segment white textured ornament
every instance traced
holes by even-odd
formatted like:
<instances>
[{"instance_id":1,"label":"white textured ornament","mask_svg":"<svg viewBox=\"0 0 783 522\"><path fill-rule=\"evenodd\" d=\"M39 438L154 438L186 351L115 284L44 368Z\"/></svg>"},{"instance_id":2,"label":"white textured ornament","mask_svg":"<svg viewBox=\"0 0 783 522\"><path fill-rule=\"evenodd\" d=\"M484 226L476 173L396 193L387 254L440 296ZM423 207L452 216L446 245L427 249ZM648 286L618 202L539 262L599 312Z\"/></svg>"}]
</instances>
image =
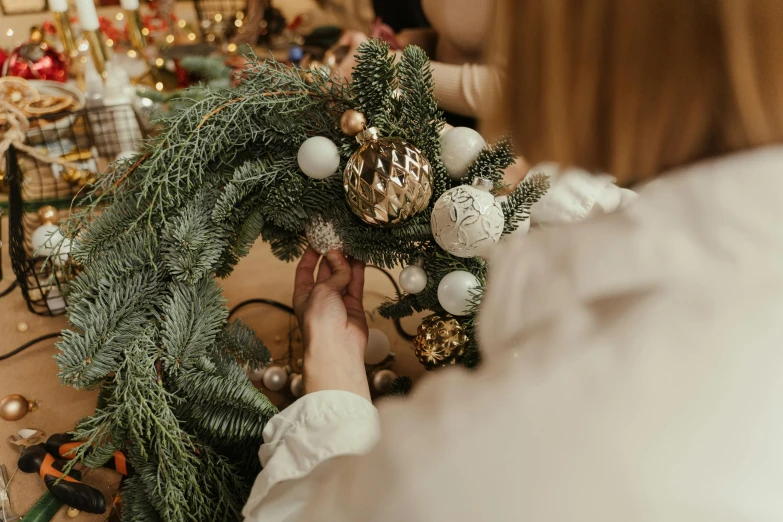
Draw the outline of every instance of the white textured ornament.
<instances>
[{"instance_id":1,"label":"white textured ornament","mask_svg":"<svg viewBox=\"0 0 783 522\"><path fill-rule=\"evenodd\" d=\"M338 148L332 141L325 137L320 136L316 136L307 139L299 148L297 158L300 169L309 177L315 179L324 179L334 174L339 167L340 159Z\"/></svg>"},{"instance_id":2,"label":"white textured ornament","mask_svg":"<svg viewBox=\"0 0 783 522\"><path fill-rule=\"evenodd\" d=\"M440 138L441 146L441 155L444 166L450 178L458 180L465 176L469 167L474 163L480 151L486 147L486 143L482 136L476 131L467 127L455 127L442 134Z\"/></svg>"},{"instance_id":3,"label":"white textured ornament","mask_svg":"<svg viewBox=\"0 0 783 522\"><path fill-rule=\"evenodd\" d=\"M303 380L302 375L298 373L294 373L291 377L290 384L290 389L293 396L298 398L302 397L304 393L303 384Z\"/></svg>"},{"instance_id":4,"label":"white textured ornament","mask_svg":"<svg viewBox=\"0 0 783 522\"><path fill-rule=\"evenodd\" d=\"M284 388L288 380L288 375L284 367L278 366L269 366L266 370L263 376L263 385L268 389L272 391L279 391Z\"/></svg>"},{"instance_id":5,"label":"white textured ornament","mask_svg":"<svg viewBox=\"0 0 783 522\"><path fill-rule=\"evenodd\" d=\"M393 383L397 378L397 376L392 370L386 369L377 371L373 374L372 379L373 387L375 391L381 394L388 394L391 390Z\"/></svg>"},{"instance_id":6,"label":"white textured ornament","mask_svg":"<svg viewBox=\"0 0 783 522\"><path fill-rule=\"evenodd\" d=\"M449 313L456 316L463 316L468 314L471 305L472 291L480 287L478 279L470 272L458 270L451 272L442 278L438 286L438 300L441 306Z\"/></svg>"},{"instance_id":7,"label":"white textured ornament","mask_svg":"<svg viewBox=\"0 0 783 522\"><path fill-rule=\"evenodd\" d=\"M492 181L482 178L475 178L473 186L465 185L455 187L443 193L435 204L431 216L431 231L438 245L448 252L458 257L474 257L483 255L498 242L503 232L505 221L501 205L489 191L492 185Z\"/></svg>"},{"instance_id":8,"label":"white textured ornament","mask_svg":"<svg viewBox=\"0 0 783 522\"><path fill-rule=\"evenodd\" d=\"M331 250L343 250L343 242L332 223L324 219L320 216L315 216L309 224L305 226L305 235L311 247L322 256Z\"/></svg>"},{"instance_id":9,"label":"white textured ornament","mask_svg":"<svg viewBox=\"0 0 783 522\"><path fill-rule=\"evenodd\" d=\"M252 382L258 382L262 381L266 368L262 367L255 369L251 369L245 365L245 372L248 378Z\"/></svg>"},{"instance_id":10,"label":"white textured ornament","mask_svg":"<svg viewBox=\"0 0 783 522\"><path fill-rule=\"evenodd\" d=\"M63 237L58 226L50 223L45 223L37 228L33 233L31 237L31 244L33 251L37 256L48 257L56 252L57 256L53 258L54 264L59 267L61 264L66 262L71 248L71 240Z\"/></svg>"},{"instance_id":11,"label":"white textured ornament","mask_svg":"<svg viewBox=\"0 0 783 522\"><path fill-rule=\"evenodd\" d=\"M365 364L372 365L378 364L387 358L390 352L390 342L386 334L381 330L374 328L370 328L368 334L368 344L365 352L364 359Z\"/></svg>"},{"instance_id":12,"label":"white textured ornament","mask_svg":"<svg viewBox=\"0 0 783 522\"><path fill-rule=\"evenodd\" d=\"M402 289L409 294L417 294L424 290L427 284L428 278L425 270L420 265L410 265L402 270L399 277L399 282Z\"/></svg>"}]
</instances>

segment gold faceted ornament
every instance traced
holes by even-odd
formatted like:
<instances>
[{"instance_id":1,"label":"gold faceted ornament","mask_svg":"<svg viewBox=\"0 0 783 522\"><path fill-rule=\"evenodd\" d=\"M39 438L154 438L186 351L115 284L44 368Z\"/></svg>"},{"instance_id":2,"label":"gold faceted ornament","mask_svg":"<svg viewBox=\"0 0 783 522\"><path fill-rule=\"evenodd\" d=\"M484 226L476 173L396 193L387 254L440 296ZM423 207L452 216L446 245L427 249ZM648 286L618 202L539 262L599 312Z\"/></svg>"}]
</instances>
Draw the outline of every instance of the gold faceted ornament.
<instances>
[{"instance_id":1,"label":"gold faceted ornament","mask_svg":"<svg viewBox=\"0 0 783 522\"><path fill-rule=\"evenodd\" d=\"M372 127L358 134L357 139L362 145L348 160L344 173L344 186L349 206L354 213L368 224L385 226L400 224L427 208L433 192L433 177L429 162L416 147L399 138L381 138L377 129Z\"/></svg>"},{"instance_id":2,"label":"gold faceted ornament","mask_svg":"<svg viewBox=\"0 0 783 522\"><path fill-rule=\"evenodd\" d=\"M427 370L432 370L445 365L457 363L463 355L465 346L467 342L467 336L461 323L453 316L447 313L433 314L425 318L418 328L416 336L413 341L414 351L418 359Z\"/></svg>"}]
</instances>

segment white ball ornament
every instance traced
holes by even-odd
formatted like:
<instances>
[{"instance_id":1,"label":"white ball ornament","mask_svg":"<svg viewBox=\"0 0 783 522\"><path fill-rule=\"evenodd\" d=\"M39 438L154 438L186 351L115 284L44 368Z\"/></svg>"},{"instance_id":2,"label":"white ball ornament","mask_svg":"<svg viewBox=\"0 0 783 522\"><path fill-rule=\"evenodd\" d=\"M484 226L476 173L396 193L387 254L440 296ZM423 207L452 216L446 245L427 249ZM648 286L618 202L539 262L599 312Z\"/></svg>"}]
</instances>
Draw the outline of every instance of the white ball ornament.
<instances>
[{"instance_id":1,"label":"white ball ornament","mask_svg":"<svg viewBox=\"0 0 783 522\"><path fill-rule=\"evenodd\" d=\"M390 341L384 332L378 329L370 328L368 334L368 344L365 352L364 359L365 364L370 365L379 364L387 358L390 352Z\"/></svg>"},{"instance_id":2,"label":"white ball ornament","mask_svg":"<svg viewBox=\"0 0 783 522\"><path fill-rule=\"evenodd\" d=\"M279 391L284 388L288 380L288 375L284 367L278 366L269 366L266 370L263 376L263 385L268 389L272 391Z\"/></svg>"},{"instance_id":3,"label":"white ball ornament","mask_svg":"<svg viewBox=\"0 0 783 522\"><path fill-rule=\"evenodd\" d=\"M472 291L479 288L480 284L477 278L469 272L458 270L449 273L442 278L438 286L438 300L441 306L449 313L455 316L463 316L468 314L470 309L472 297Z\"/></svg>"},{"instance_id":4,"label":"white ball ornament","mask_svg":"<svg viewBox=\"0 0 783 522\"><path fill-rule=\"evenodd\" d=\"M476 131L467 127L455 127L442 134L440 138L441 146L441 155L444 166L450 178L458 180L465 176L469 167L474 163L480 151L486 147L486 143L483 137Z\"/></svg>"},{"instance_id":5,"label":"white ball ornament","mask_svg":"<svg viewBox=\"0 0 783 522\"><path fill-rule=\"evenodd\" d=\"M248 378L252 382L259 382L263 379L266 369L265 367L255 368L257 369L251 369L247 366L245 366L245 372Z\"/></svg>"},{"instance_id":6,"label":"white ball ornament","mask_svg":"<svg viewBox=\"0 0 783 522\"><path fill-rule=\"evenodd\" d=\"M337 171L340 161L340 155L337 147L332 141L325 137L320 136L316 136L307 139L299 148L297 158L300 169L309 177L315 179L324 179L332 175Z\"/></svg>"},{"instance_id":7,"label":"white ball ornament","mask_svg":"<svg viewBox=\"0 0 783 522\"><path fill-rule=\"evenodd\" d=\"M332 222L326 220L320 216L315 216L305 227L305 235L311 247L322 256L331 250L338 250L342 251L344 246L343 241Z\"/></svg>"},{"instance_id":8,"label":"white ball ornament","mask_svg":"<svg viewBox=\"0 0 783 522\"><path fill-rule=\"evenodd\" d=\"M290 389L293 396L298 398L303 396L304 392L303 385L303 379L302 375L298 373L294 373L291 377L290 384Z\"/></svg>"},{"instance_id":9,"label":"white ball ornament","mask_svg":"<svg viewBox=\"0 0 783 522\"><path fill-rule=\"evenodd\" d=\"M38 256L46 257L57 254L53 259L54 265L59 266L67 261L71 248L71 240L63 236L57 225L50 223L46 223L36 228L31 237L31 245L34 253Z\"/></svg>"},{"instance_id":10,"label":"white ball ornament","mask_svg":"<svg viewBox=\"0 0 783 522\"><path fill-rule=\"evenodd\" d=\"M410 265L402 270L399 277L399 282L402 289L409 294L417 294L421 292L425 289L428 280L426 272L420 265Z\"/></svg>"},{"instance_id":11,"label":"white ball ornament","mask_svg":"<svg viewBox=\"0 0 783 522\"><path fill-rule=\"evenodd\" d=\"M476 178L473 185L463 185L452 188L443 193L433 207L431 218L431 230L438 245L453 255L466 258L484 255L498 242L503 232L505 220L500 202L489 192L493 182L484 178Z\"/></svg>"}]
</instances>

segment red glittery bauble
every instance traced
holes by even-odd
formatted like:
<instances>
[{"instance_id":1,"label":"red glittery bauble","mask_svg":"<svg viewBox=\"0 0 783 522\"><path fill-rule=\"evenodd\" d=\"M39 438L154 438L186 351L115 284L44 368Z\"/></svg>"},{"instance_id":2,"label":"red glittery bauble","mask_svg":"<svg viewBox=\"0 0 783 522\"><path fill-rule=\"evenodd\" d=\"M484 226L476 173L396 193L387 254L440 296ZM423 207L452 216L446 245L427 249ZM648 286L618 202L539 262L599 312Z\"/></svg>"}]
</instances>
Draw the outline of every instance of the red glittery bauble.
<instances>
[{"instance_id":1,"label":"red glittery bauble","mask_svg":"<svg viewBox=\"0 0 783 522\"><path fill-rule=\"evenodd\" d=\"M2 74L3 67L5 63L5 62L8 57L8 54L1 47L0 50L0 77Z\"/></svg>"},{"instance_id":2,"label":"red glittery bauble","mask_svg":"<svg viewBox=\"0 0 783 522\"><path fill-rule=\"evenodd\" d=\"M38 43L32 42L23 45L14 50L8 58L4 73L9 76L15 76L27 79L48 80L63 82L67 81L67 61L62 55L42 42Z\"/></svg>"}]
</instances>

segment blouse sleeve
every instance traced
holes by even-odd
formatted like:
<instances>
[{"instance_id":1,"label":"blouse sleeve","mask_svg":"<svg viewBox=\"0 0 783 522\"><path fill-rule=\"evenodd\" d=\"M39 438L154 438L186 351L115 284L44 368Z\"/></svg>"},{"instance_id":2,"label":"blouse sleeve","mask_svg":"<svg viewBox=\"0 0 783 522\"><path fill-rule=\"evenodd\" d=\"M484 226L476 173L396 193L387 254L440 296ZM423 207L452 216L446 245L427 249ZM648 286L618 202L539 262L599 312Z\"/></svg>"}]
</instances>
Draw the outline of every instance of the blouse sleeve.
<instances>
[{"instance_id":1,"label":"blouse sleeve","mask_svg":"<svg viewBox=\"0 0 783 522\"><path fill-rule=\"evenodd\" d=\"M435 95L440 101L439 105L444 110L468 117L477 117L486 109L487 103L496 98L500 91L501 81L501 73L497 68L478 64L453 65L434 61L431 64L435 87Z\"/></svg>"},{"instance_id":2,"label":"blouse sleeve","mask_svg":"<svg viewBox=\"0 0 783 522\"><path fill-rule=\"evenodd\" d=\"M292 509L301 504L302 493L313 488L318 481L314 470L323 462L335 457L365 454L374 446L379 436L379 424L377 411L371 403L358 395L343 391L322 391L306 395L272 418L263 432L264 442L259 451L259 457L264 468L257 478L243 512L246 520L273 522L286 519ZM294 483L297 487L283 487Z\"/></svg>"}]
</instances>

